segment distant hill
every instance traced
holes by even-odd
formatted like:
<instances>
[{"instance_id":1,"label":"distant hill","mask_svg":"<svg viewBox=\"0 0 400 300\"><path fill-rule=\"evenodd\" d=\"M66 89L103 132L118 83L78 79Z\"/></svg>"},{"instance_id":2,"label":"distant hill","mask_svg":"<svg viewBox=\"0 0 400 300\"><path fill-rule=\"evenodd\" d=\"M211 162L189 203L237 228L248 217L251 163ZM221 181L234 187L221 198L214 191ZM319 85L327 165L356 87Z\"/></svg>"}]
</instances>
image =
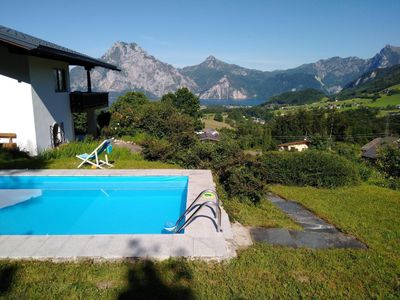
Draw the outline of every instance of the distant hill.
<instances>
[{"instance_id":1,"label":"distant hill","mask_svg":"<svg viewBox=\"0 0 400 300\"><path fill-rule=\"evenodd\" d=\"M270 100L263 105L274 104L278 104L297 105L308 104L320 101L321 100L327 96L322 92L318 90L312 89L305 89L305 90L290 92L286 92L269 98L269 99Z\"/></svg>"},{"instance_id":2,"label":"distant hill","mask_svg":"<svg viewBox=\"0 0 400 300\"><path fill-rule=\"evenodd\" d=\"M336 98L340 100L354 98L371 97L375 94L396 84L400 84L400 65L396 65L394 66L382 69L375 69L374 71L370 72L364 74L356 80L348 84L336 97Z\"/></svg>"}]
</instances>

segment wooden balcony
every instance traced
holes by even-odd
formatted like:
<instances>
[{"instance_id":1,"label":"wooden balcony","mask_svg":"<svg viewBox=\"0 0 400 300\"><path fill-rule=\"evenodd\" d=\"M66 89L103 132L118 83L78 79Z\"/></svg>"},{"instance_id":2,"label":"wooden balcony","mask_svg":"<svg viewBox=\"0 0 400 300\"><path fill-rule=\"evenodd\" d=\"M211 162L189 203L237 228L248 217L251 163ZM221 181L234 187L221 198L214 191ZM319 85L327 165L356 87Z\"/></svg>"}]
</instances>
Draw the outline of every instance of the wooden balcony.
<instances>
[{"instance_id":1,"label":"wooden balcony","mask_svg":"<svg viewBox=\"0 0 400 300\"><path fill-rule=\"evenodd\" d=\"M72 112L85 112L89 110L98 109L108 107L108 93L104 92L82 92L76 91L78 92L70 92L70 104Z\"/></svg>"}]
</instances>

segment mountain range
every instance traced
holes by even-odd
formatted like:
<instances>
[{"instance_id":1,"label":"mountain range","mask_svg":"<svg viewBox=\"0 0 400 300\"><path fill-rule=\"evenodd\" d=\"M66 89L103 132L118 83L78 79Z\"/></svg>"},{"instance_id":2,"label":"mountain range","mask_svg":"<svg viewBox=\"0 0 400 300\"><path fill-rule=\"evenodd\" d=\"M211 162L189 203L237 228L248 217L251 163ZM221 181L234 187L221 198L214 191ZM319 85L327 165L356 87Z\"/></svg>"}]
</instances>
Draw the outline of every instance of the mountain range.
<instances>
[{"instance_id":1,"label":"mountain range","mask_svg":"<svg viewBox=\"0 0 400 300\"><path fill-rule=\"evenodd\" d=\"M229 64L211 56L207 57L203 62L197 65L180 68L176 68L169 64L161 61L150 55L138 45L134 43L117 42L100 58L107 62L119 66L122 72L117 72L99 68L91 71L93 89L100 91L109 91L119 94L128 91L142 91L152 98L159 98L164 94L185 86L204 99L267 99L272 96L289 91L294 91L312 88L328 94L337 94L346 86L365 74L380 68L385 68L400 64L400 47L387 45L381 51L371 58L363 59L356 57L335 57L320 60L314 63L308 63L292 69L271 71L263 71L245 68L234 64ZM83 69L77 66L70 71L71 90L86 90L86 75Z\"/></svg>"}]
</instances>

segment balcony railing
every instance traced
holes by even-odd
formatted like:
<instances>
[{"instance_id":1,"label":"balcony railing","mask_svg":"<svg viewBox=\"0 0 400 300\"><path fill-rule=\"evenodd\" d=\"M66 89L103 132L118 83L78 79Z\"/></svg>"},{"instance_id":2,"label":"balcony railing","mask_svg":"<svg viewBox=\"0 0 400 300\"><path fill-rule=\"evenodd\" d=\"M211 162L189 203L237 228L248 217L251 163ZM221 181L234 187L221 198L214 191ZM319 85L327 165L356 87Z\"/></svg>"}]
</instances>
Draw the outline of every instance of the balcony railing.
<instances>
[{"instance_id":1,"label":"balcony railing","mask_svg":"<svg viewBox=\"0 0 400 300\"><path fill-rule=\"evenodd\" d=\"M70 104L72 112L84 112L88 110L104 108L108 106L108 93L104 92L70 92Z\"/></svg>"}]
</instances>

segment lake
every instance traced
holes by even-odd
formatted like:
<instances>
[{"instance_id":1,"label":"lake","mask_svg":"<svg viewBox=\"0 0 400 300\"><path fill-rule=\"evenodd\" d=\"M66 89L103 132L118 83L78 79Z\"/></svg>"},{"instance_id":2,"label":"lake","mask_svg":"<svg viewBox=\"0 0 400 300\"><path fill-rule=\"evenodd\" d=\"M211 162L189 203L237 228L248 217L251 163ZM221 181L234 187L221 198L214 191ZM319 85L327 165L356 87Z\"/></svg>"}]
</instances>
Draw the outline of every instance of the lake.
<instances>
[{"instance_id":1,"label":"lake","mask_svg":"<svg viewBox=\"0 0 400 300\"><path fill-rule=\"evenodd\" d=\"M243 100L233 99L200 99L200 103L201 105L210 106L254 106L259 105L267 101L264 99L247 99Z\"/></svg>"}]
</instances>

